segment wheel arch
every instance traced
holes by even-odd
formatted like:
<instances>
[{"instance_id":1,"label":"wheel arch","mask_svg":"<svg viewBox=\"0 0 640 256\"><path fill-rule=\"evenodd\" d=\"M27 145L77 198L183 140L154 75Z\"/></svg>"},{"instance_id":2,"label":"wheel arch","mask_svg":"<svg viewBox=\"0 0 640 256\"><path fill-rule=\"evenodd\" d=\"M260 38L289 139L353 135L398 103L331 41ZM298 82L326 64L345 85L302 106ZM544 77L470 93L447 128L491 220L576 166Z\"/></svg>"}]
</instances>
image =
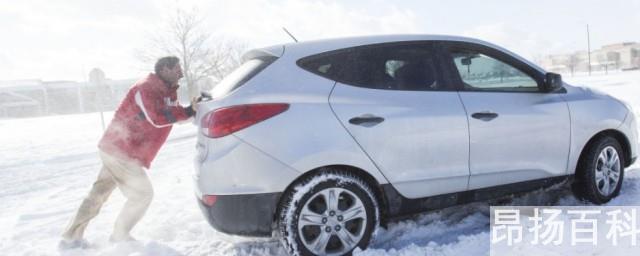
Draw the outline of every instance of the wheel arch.
<instances>
[{"instance_id":1,"label":"wheel arch","mask_svg":"<svg viewBox=\"0 0 640 256\"><path fill-rule=\"evenodd\" d=\"M631 163L631 146L629 141L627 137L621 132L617 130L613 129L609 129L598 132L590 138L582 149L578 161L579 161L585 157L585 154L592 145L600 138L608 136L616 139L622 148L624 156L624 167L628 167ZM578 172L580 166L576 165L576 169L574 170L574 174Z\"/></svg>"},{"instance_id":2,"label":"wheel arch","mask_svg":"<svg viewBox=\"0 0 640 256\"><path fill-rule=\"evenodd\" d=\"M285 198L284 197L298 184L308 178L322 172L327 169L340 169L355 175L363 179L372 190L379 206L381 224L383 223L388 213L388 207L387 199L384 195L381 185L375 178L375 177L363 169L354 166L337 164L335 165L328 165L315 168L304 173L290 183L283 192L281 197L277 201L276 211L274 215L274 224L277 220L277 216L279 216L281 208L280 206Z\"/></svg>"}]
</instances>

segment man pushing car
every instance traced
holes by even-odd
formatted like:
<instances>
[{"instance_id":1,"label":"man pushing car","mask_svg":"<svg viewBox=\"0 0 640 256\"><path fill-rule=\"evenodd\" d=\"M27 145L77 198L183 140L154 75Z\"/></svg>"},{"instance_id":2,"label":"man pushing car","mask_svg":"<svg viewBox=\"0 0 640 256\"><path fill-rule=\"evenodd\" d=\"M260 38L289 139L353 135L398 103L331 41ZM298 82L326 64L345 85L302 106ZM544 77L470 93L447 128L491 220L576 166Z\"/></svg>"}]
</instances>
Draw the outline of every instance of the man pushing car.
<instances>
[{"instance_id":1,"label":"man pushing car","mask_svg":"<svg viewBox=\"0 0 640 256\"><path fill-rule=\"evenodd\" d=\"M126 198L126 202L116 220L113 232L109 239L112 242L135 241L129 232L144 215L153 197L153 189L146 172L149 168L151 163L166 140L174 123L186 120L195 115L195 104L197 99L192 100L191 105L186 107L181 107L177 100L178 81L183 75L180 60L176 57L170 56L161 58L155 63L155 71L132 86L116 111L112 120L99 143L99 152L102 162L102 168L88 195L82 202L77 212L62 235L63 239L60 243L60 248L85 248L89 245L83 237L84 232L88 224L97 214L114 189L118 187Z\"/></svg>"}]
</instances>

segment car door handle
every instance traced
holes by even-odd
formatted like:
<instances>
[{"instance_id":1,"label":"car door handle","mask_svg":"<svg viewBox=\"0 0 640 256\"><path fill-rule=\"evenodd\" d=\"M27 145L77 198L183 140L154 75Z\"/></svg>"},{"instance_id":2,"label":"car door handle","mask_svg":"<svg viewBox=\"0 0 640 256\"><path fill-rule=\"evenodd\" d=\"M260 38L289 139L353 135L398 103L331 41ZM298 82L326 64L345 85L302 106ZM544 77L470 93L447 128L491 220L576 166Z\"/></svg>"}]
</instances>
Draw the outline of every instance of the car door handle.
<instances>
[{"instance_id":1,"label":"car door handle","mask_svg":"<svg viewBox=\"0 0 640 256\"><path fill-rule=\"evenodd\" d=\"M376 125L384 121L386 119L370 114L365 114L360 116L349 119L349 123L356 125L359 125L367 127L371 127Z\"/></svg>"},{"instance_id":2,"label":"car door handle","mask_svg":"<svg viewBox=\"0 0 640 256\"><path fill-rule=\"evenodd\" d=\"M472 116L473 118L478 119L484 121L490 121L498 117L498 115L497 113L487 112L479 112L477 113L473 113Z\"/></svg>"}]
</instances>

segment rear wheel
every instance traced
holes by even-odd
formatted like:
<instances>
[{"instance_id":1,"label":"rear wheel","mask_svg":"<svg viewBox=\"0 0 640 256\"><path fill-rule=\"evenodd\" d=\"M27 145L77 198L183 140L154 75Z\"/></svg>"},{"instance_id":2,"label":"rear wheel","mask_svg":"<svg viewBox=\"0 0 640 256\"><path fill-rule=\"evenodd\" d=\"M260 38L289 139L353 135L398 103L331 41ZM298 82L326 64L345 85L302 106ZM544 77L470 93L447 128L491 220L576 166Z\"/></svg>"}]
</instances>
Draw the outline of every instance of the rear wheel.
<instances>
[{"instance_id":1,"label":"rear wheel","mask_svg":"<svg viewBox=\"0 0 640 256\"><path fill-rule=\"evenodd\" d=\"M592 143L580 160L576 176L576 182L573 189L578 198L586 200L595 204L602 204L606 203L618 195L622 184L624 173L624 154L618 141L611 137L606 136L599 139Z\"/></svg>"},{"instance_id":2,"label":"rear wheel","mask_svg":"<svg viewBox=\"0 0 640 256\"><path fill-rule=\"evenodd\" d=\"M282 242L289 253L293 255L349 255L357 247L365 249L379 223L379 211L377 201L368 184L358 177L343 171L332 169L325 169L318 174L304 180L287 192L280 206L278 224Z\"/></svg>"}]
</instances>

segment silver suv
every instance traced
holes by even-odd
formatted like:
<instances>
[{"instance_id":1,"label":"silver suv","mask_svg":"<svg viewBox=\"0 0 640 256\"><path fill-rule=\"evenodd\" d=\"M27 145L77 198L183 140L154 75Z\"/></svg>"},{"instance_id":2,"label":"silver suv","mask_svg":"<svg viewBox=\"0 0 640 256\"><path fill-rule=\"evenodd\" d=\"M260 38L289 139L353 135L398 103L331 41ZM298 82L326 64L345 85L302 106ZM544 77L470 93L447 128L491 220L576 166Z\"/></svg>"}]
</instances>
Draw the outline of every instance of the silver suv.
<instances>
[{"instance_id":1,"label":"silver suv","mask_svg":"<svg viewBox=\"0 0 640 256\"><path fill-rule=\"evenodd\" d=\"M213 100L199 103L196 121L199 126L194 180L197 197L205 217L213 227L222 232L250 236L279 236L288 253L299 255L341 255L350 253L355 247L366 248L378 225L388 218L531 190L570 179L577 197L598 204L606 203L619 193L625 168L635 162L638 152L638 137L634 115L625 104L607 95L563 83L560 75L547 72L528 61L496 45L470 38L426 35L393 35L335 39L282 45L249 51L242 65L212 90Z\"/></svg>"}]
</instances>

